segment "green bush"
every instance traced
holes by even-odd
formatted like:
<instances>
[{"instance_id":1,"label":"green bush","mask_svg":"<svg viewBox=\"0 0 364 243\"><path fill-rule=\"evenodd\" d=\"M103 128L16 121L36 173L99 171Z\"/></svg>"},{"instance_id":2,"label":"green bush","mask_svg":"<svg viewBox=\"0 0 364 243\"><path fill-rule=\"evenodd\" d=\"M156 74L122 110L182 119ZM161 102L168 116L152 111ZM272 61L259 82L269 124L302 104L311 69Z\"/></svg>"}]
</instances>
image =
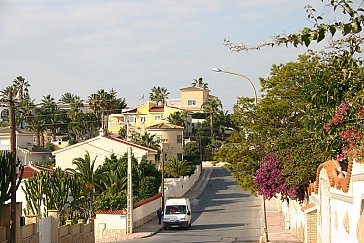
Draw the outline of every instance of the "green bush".
<instances>
[{"instance_id":1,"label":"green bush","mask_svg":"<svg viewBox=\"0 0 364 243\"><path fill-rule=\"evenodd\" d=\"M116 194L104 193L97 197L95 202L94 205L94 209L97 210L119 210L125 208L126 208L127 200L127 195L126 191L122 191L117 193Z\"/></svg>"}]
</instances>

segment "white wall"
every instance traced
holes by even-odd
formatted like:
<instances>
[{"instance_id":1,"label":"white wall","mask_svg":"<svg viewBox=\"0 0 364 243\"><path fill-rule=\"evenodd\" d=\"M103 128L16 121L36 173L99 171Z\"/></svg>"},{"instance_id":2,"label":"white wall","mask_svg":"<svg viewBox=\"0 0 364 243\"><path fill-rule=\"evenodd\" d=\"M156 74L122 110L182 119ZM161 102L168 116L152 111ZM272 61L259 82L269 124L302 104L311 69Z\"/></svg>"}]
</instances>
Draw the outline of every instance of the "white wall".
<instances>
[{"instance_id":1,"label":"white wall","mask_svg":"<svg viewBox=\"0 0 364 243\"><path fill-rule=\"evenodd\" d=\"M73 159L79 157L84 158L87 150L90 155L91 160L94 160L96 157L95 165L95 169L104 163L106 157L110 157L110 155L114 153L118 157L122 157L127 151L129 145L106 138L100 136L81 143L73 145L72 147L68 147L59 151L52 152L54 156L55 154L56 165L62 169L71 168L75 168L75 165L72 164ZM144 150L136 148L132 148L132 152L135 157L139 160L143 159L141 158L148 153ZM154 160L154 154L153 157Z\"/></svg>"},{"instance_id":2,"label":"white wall","mask_svg":"<svg viewBox=\"0 0 364 243\"><path fill-rule=\"evenodd\" d=\"M120 232L126 232L126 220L125 215L103 214L97 214L96 217L94 226L96 235L101 240L100 235L103 231L105 232L114 230ZM201 167L197 166L194 174L189 177L182 178L175 180L177 182L167 186L167 190L165 192L165 200L169 197L180 197L189 190L198 179L201 173ZM155 200L145 204L133 210L133 223L141 220L155 213L160 208L161 204L161 197ZM183 189L181 188L183 184Z\"/></svg>"}]
</instances>

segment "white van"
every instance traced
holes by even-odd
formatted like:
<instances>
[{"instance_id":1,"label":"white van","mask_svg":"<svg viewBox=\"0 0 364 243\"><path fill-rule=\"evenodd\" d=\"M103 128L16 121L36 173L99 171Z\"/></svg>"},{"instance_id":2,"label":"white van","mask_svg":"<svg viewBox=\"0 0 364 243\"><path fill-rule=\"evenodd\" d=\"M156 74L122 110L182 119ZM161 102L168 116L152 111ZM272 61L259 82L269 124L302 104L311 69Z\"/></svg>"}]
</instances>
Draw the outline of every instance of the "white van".
<instances>
[{"instance_id":1,"label":"white van","mask_svg":"<svg viewBox=\"0 0 364 243\"><path fill-rule=\"evenodd\" d=\"M164 229L171 228L179 228L179 227L187 229L191 224L191 207L189 198L168 198L165 204L163 220L163 227Z\"/></svg>"}]
</instances>

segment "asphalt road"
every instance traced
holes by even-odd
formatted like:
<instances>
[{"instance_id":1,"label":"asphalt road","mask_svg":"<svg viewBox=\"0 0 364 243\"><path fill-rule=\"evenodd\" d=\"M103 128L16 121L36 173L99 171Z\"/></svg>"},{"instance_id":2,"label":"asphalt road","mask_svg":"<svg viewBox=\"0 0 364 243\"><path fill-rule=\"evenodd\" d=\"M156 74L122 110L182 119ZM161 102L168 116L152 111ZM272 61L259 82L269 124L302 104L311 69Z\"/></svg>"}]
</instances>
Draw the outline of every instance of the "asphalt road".
<instances>
[{"instance_id":1,"label":"asphalt road","mask_svg":"<svg viewBox=\"0 0 364 243\"><path fill-rule=\"evenodd\" d=\"M212 174L205 190L196 200L192 201L192 226L187 230L162 230L153 236L147 238L134 240L124 241L122 242L216 242L258 242L261 234L261 202L259 198L251 195L240 188L227 170L222 168L215 168Z\"/></svg>"}]
</instances>

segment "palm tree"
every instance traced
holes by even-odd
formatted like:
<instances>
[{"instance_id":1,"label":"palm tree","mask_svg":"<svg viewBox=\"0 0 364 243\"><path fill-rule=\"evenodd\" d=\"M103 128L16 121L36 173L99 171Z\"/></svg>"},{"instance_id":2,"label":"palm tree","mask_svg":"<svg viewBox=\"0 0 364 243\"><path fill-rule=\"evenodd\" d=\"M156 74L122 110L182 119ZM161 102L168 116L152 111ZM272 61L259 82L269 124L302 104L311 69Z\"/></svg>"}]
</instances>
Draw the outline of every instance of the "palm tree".
<instances>
[{"instance_id":1,"label":"palm tree","mask_svg":"<svg viewBox=\"0 0 364 243\"><path fill-rule=\"evenodd\" d=\"M187 127L188 123L187 116L187 112L186 112L179 111L171 114L167 117L167 121L172 124L180 126Z\"/></svg>"},{"instance_id":2,"label":"palm tree","mask_svg":"<svg viewBox=\"0 0 364 243\"><path fill-rule=\"evenodd\" d=\"M121 176L119 172L116 170L110 170L112 171L108 171L100 175L100 187L102 188L102 192L103 191L107 190L109 193L114 194L121 191L126 190L127 186L127 177L125 176Z\"/></svg>"},{"instance_id":3,"label":"palm tree","mask_svg":"<svg viewBox=\"0 0 364 243\"><path fill-rule=\"evenodd\" d=\"M20 102L21 102L29 96L29 89L28 89L30 86L29 82L25 80L26 79L21 76L19 76L14 79L13 84L18 90L18 97Z\"/></svg>"},{"instance_id":4,"label":"palm tree","mask_svg":"<svg viewBox=\"0 0 364 243\"><path fill-rule=\"evenodd\" d=\"M149 94L150 96L150 100L157 102L157 105L162 104L160 105L165 105L168 98L169 93L166 88L157 86L159 87L154 86Z\"/></svg>"},{"instance_id":5,"label":"palm tree","mask_svg":"<svg viewBox=\"0 0 364 243\"><path fill-rule=\"evenodd\" d=\"M45 112L50 113L54 112L56 110L57 106L55 101L53 97L52 98L50 94L49 94L45 96L44 95L41 101L41 105L43 108Z\"/></svg>"},{"instance_id":6,"label":"palm tree","mask_svg":"<svg viewBox=\"0 0 364 243\"><path fill-rule=\"evenodd\" d=\"M213 135L213 119L216 114L218 114L219 110L222 109L222 105L221 101L217 98L213 98L209 97L210 98L207 98L202 106L202 107L204 111L205 112L209 114L210 122L210 133L212 137Z\"/></svg>"},{"instance_id":7,"label":"palm tree","mask_svg":"<svg viewBox=\"0 0 364 243\"><path fill-rule=\"evenodd\" d=\"M83 185L83 189L82 190L83 194L89 201L91 206L90 207L90 211L92 211L92 201L93 203L96 195L96 185L99 180L98 176L99 175L95 173L96 170L95 165L96 157L91 161L90 153L87 150L84 158L80 157L73 159L72 164L76 165L76 169L68 169L66 170L70 172L76 176L80 179Z\"/></svg>"},{"instance_id":8,"label":"palm tree","mask_svg":"<svg viewBox=\"0 0 364 243\"><path fill-rule=\"evenodd\" d=\"M221 134L221 140L224 140L225 135L225 131L227 127L231 127L230 113L229 115L228 112L228 111L223 112L225 111L220 110L217 114L217 124L216 126Z\"/></svg>"},{"instance_id":9,"label":"palm tree","mask_svg":"<svg viewBox=\"0 0 364 243\"><path fill-rule=\"evenodd\" d=\"M28 124L31 130L35 133L36 139L36 144L37 146L41 146L41 137L43 137L43 133L46 129L46 120L42 118L44 118L44 113L40 107L35 107L31 119Z\"/></svg>"},{"instance_id":10,"label":"palm tree","mask_svg":"<svg viewBox=\"0 0 364 243\"><path fill-rule=\"evenodd\" d=\"M173 158L166 163L165 167L166 173L174 178L178 178L187 174L189 170L188 168L189 164L185 161L177 161L177 159Z\"/></svg>"},{"instance_id":11,"label":"palm tree","mask_svg":"<svg viewBox=\"0 0 364 243\"><path fill-rule=\"evenodd\" d=\"M77 114L82 110L79 109L83 107L83 100L78 96L68 92L64 94L63 94L59 100L60 103L63 104L68 104L70 108L69 112L68 113L70 119L74 119Z\"/></svg>"},{"instance_id":12,"label":"palm tree","mask_svg":"<svg viewBox=\"0 0 364 243\"><path fill-rule=\"evenodd\" d=\"M199 87L204 89L208 88L208 83L204 83L203 80L203 78L201 77L197 79L194 79L194 82L191 84L195 87Z\"/></svg>"},{"instance_id":13,"label":"palm tree","mask_svg":"<svg viewBox=\"0 0 364 243\"><path fill-rule=\"evenodd\" d=\"M159 142L156 139L155 134L152 135L146 132L142 135L138 133L134 132L136 133L132 133L131 138L130 136L131 141L137 144L147 147L159 150L160 148Z\"/></svg>"},{"instance_id":14,"label":"palm tree","mask_svg":"<svg viewBox=\"0 0 364 243\"><path fill-rule=\"evenodd\" d=\"M114 112L119 112L126 107L126 104L125 99L116 97L116 92L113 88L109 93L102 89L98 91L96 92L98 93L91 94L88 98L88 100L90 108L97 116L101 117L102 128L106 130L107 132L108 128L108 115L112 114ZM105 115L106 117L106 124L105 121Z\"/></svg>"},{"instance_id":15,"label":"palm tree","mask_svg":"<svg viewBox=\"0 0 364 243\"><path fill-rule=\"evenodd\" d=\"M27 125L28 124L30 123L32 118L32 114L35 108L34 100L31 100L29 96L26 96L19 104L19 109L18 109L20 113L19 116L20 121L19 122L21 125L22 126L24 121Z\"/></svg>"},{"instance_id":16,"label":"palm tree","mask_svg":"<svg viewBox=\"0 0 364 243\"><path fill-rule=\"evenodd\" d=\"M48 96L43 96L41 103L42 112L44 113L43 118L45 122L47 128L48 128L52 135L52 140L55 141L56 139L57 131L64 130L66 129L68 121L67 118L66 113L64 110L60 110L57 105L55 101L51 96L52 95L46 95Z\"/></svg>"},{"instance_id":17,"label":"palm tree","mask_svg":"<svg viewBox=\"0 0 364 243\"><path fill-rule=\"evenodd\" d=\"M59 100L62 104L69 104L73 102L74 100L74 95L72 94L73 93L67 92L63 94Z\"/></svg>"}]
</instances>

